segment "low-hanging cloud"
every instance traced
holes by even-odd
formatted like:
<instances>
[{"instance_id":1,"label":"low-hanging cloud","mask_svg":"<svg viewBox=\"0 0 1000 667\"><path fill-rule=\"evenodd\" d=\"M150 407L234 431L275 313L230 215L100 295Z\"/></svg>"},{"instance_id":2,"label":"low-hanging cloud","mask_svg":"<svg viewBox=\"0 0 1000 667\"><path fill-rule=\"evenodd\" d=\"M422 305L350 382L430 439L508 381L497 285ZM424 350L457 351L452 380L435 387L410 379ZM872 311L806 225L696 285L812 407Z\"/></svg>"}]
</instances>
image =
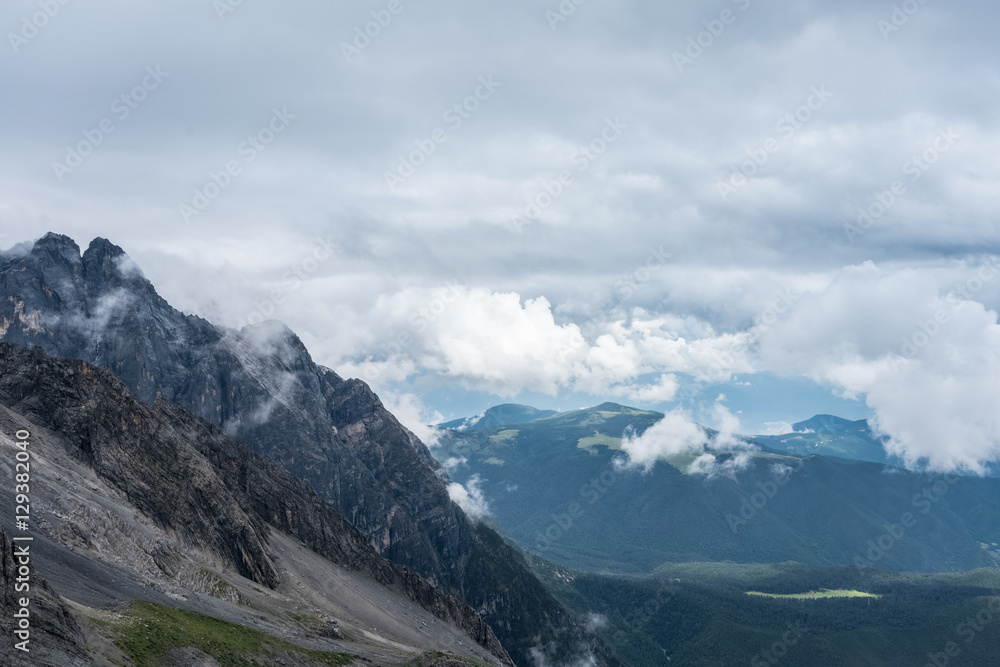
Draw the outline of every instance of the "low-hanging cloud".
<instances>
[{"instance_id":1,"label":"low-hanging cloud","mask_svg":"<svg viewBox=\"0 0 1000 667\"><path fill-rule=\"evenodd\" d=\"M869 422L877 433L888 436L887 450L913 467L982 473L985 463L1000 458L1000 335L997 313L976 300L988 289L1000 281L1000 266L994 258L942 268L934 272L909 269L882 269L872 263L847 268L825 290L805 297L799 307L760 337L760 362L786 373L803 373L834 386L844 393L863 397L875 414Z\"/></svg>"},{"instance_id":2,"label":"low-hanging cloud","mask_svg":"<svg viewBox=\"0 0 1000 667\"><path fill-rule=\"evenodd\" d=\"M680 385L676 373L688 373L700 379L726 380L732 373L751 370L747 355L748 334L714 334L710 327L703 329L701 337L688 340L677 333L674 319L657 317L640 310L629 318L591 324L593 331L585 331L575 322L560 323L546 298L522 299L517 293L499 293L480 288L445 287L426 290L409 289L380 299L373 310L384 326L402 331L384 350L380 358L370 357L361 362L346 362L337 368L344 374L356 373L371 381L398 381L419 373L431 373L457 382L470 389L511 397L525 390L553 395L562 390L609 395L647 403L672 401ZM653 374L652 382L636 383L637 377Z\"/></svg>"},{"instance_id":3,"label":"low-hanging cloud","mask_svg":"<svg viewBox=\"0 0 1000 667\"><path fill-rule=\"evenodd\" d=\"M481 488L482 478L477 474L470 477L465 485L453 482L447 488L450 498L461 508L470 519L479 520L489 515L489 505Z\"/></svg>"},{"instance_id":4,"label":"low-hanging cloud","mask_svg":"<svg viewBox=\"0 0 1000 667\"><path fill-rule=\"evenodd\" d=\"M689 411L682 408L676 408L665 414L663 418L639 434L628 432L622 439L621 449L629 456L623 466L640 468L649 471L658 460L680 454L701 454L690 467L689 472L714 476L717 472L713 451L740 449L745 450L756 448L738 437L739 421L721 401L725 398L720 396L713 407L713 413L718 429L715 434L710 434L707 429L693 421ZM731 472L745 467L749 460L744 457L735 457L725 470Z\"/></svg>"}]
</instances>

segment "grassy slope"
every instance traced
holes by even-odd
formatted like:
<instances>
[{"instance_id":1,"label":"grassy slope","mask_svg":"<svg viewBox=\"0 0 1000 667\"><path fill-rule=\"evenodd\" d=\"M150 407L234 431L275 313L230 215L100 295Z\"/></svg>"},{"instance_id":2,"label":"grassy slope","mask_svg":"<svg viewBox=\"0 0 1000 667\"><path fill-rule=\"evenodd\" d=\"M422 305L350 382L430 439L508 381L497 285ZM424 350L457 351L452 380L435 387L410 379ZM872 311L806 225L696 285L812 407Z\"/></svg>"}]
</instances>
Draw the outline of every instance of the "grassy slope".
<instances>
[{"instance_id":1,"label":"grassy slope","mask_svg":"<svg viewBox=\"0 0 1000 667\"><path fill-rule=\"evenodd\" d=\"M348 654L308 650L272 636L266 633L197 613L174 609L147 602L137 601L132 604L115 629L119 636L115 644L138 667L155 667L174 648L193 647L212 657L224 667L236 667L255 664L268 664L272 659L276 662L290 657L319 666L354 665L354 659Z\"/></svg>"},{"instance_id":2,"label":"grassy slope","mask_svg":"<svg viewBox=\"0 0 1000 667\"><path fill-rule=\"evenodd\" d=\"M1000 550L991 543L1000 541L1000 526L990 509L1000 509L1000 481L966 479L947 488L946 497L923 508L912 499L933 481L907 472L889 476L881 465L813 457L748 521L734 526L730 521L749 509L743 505L773 479L773 467L782 464L796 469L803 460L762 451L753 456L752 466L735 480L681 474L694 457L678 457L673 466L659 463L650 471L620 469L613 461L623 457L619 439L630 426L640 431L659 420L661 414L608 406L569 412L510 427L495 427L464 434L447 433L434 453L442 460L460 461L448 470L453 480L462 483L478 473L495 522L510 536L543 557L578 569L646 574L663 561L736 560L749 563L791 560L818 565L848 565L868 549L868 540L879 540L887 526L909 511L917 522L877 565L892 570L934 572L982 567L1000 559ZM572 526L567 518L576 503Z\"/></svg>"}]
</instances>

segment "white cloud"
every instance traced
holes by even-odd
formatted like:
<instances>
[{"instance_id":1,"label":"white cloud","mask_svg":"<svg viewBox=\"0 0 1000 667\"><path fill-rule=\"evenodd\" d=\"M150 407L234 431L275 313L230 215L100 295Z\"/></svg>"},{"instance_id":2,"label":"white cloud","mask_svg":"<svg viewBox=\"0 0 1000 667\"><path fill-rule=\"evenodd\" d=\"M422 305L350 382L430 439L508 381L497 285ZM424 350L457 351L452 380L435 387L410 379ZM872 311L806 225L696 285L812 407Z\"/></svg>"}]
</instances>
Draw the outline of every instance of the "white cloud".
<instances>
[{"instance_id":1,"label":"white cloud","mask_svg":"<svg viewBox=\"0 0 1000 667\"><path fill-rule=\"evenodd\" d=\"M862 396L875 413L872 426L889 437L887 451L904 459L909 466L980 472L985 462L1000 458L1000 330L996 312L967 297L982 298L1000 272L983 270L981 265L946 266L938 270L884 269L870 263L845 269L826 290L809 296L785 319L760 336L760 363L787 373L804 374L839 388L845 395ZM971 284L978 287L979 294L969 293L970 277L987 277Z\"/></svg>"},{"instance_id":2,"label":"white cloud","mask_svg":"<svg viewBox=\"0 0 1000 667\"><path fill-rule=\"evenodd\" d=\"M485 415L486 411L482 411L475 415L464 419L461 424L453 429L457 431L464 431L469 429L476 425Z\"/></svg>"},{"instance_id":3,"label":"white cloud","mask_svg":"<svg viewBox=\"0 0 1000 667\"><path fill-rule=\"evenodd\" d=\"M570 662L554 663L550 661L541 649L535 647L530 650L530 654L535 667L596 667L598 663L595 656L590 651L583 648L580 650L583 655L571 658Z\"/></svg>"},{"instance_id":4,"label":"white cloud","mask_svg":"<svg viewBox=\"0 0 1000 667\"><path fill-rule=\"evenodd\" d=\"M523 299L517 293L501 293L455 285L428 289L411 288L379 299L371 316L387 329L402 331L396 343L385 346L390 355L383 359L366 358L363 362L346 361L336 366L340 373L357 376L376 385L400 381L425 372L462 384L466 388L509 397L528 390L553 395L562 389L593 394L624 397L636 402L653 403L673 400L680 384L675 373L684 372L704 380L725 380L733 373L753 370L748 357L749 334L714 334L710 327L701 327L701 337L689 340L680 336L677 326L689 327L689 321L671 317L654 317L638 308L630 318L605 322L591 321L586 332L577 323L558 323L547 299ZM638 377L653 374L657 378L649 383L637 382Z\"/></svg>"},{"instance_id":5,"label":"white cloud","mask_svg":"<svg viewBox=\"0 0 1000 667\"><path fill-rule=\"evenodd\" d=\"M641 467L646 471L650 470L657 460L678 454L703 452L690 467L692 472L711 475L722 474L730 475L746 467L750 459L743 453L716 466L716 457L711 451L734 450L753 450L757 448L736 435L740 427L739 419L730 412L723 402L726 396L720 395L714 404L712 410L717 433L710 437L704 428L692 420L690 413L682 408L677 408L665 414L663 418L638 435L628 431L622 439L622 449L628 456L625 467Z\"/></svg>"},{"instance_id":6,"label":"white cloud","mask_svg":"<svg viewBox=\"0 0 1000 667\"><path fill-rule=\"evenodd\" d=\"M447 489L450 497L466 514L470 519L477 520L481 519L489 514L489 506L482 492L480 475L471 476L465 486L458 483L450 483Z\"/></svg>"},{"instance_id":7,"label":"white cloud","mask_svg":"<svg viewBox=\"0 0 1000 667\"><path fill-rule=\"evenodd\" d=\"M736 480L737 473L748 468L753 459L747 452L724 457L706 452L693 461L688 468L687 473L704 475L710 479L721 476Z\"/></svg>"},{"instance_id":8,"label":"white cloud","mask_svg":"<svg viewBox=\"0 0 1000 667\"><path fill-rule=\"evenodd\" d=\"M455 468L462 465L466 464L468 460L466 457L450 457L441 463L445 468L450 471Z\"/></svg>"},{"instance_id":9,"label":"white cloud","mask_svg":"<svg viewBox=\"0 0 1000 667\"><path fill-rule=\"evenodd\" d=\"M654 384L636 387L629 390L627 395L630 400L646 403L655 402L668 402L673 400L680 385L675 374L662 374Z\"/></svg>"},{"instance_id":10,"label":"white cloud","mask_svg":"<svg viewBox=\"0 0 1000 667\"><path fill-rule=\"evenodd\" d=\"M723 403L725 396L720 394L713 406L712 413L715 420L715 426L718 432L709 444L711 448L719 450L723 449L744 448L748 445L736 435L740 429L740 421Z\"/></svg>"},{"instance_id":11,"label":"white cloud","mask_svg":"<svg viewBox=\"0 0 1000 667\"><path fill-rule=\"evenodd\" d=\"M400 383L413 376L417 371L416 364L408 357L400 355L394 355L386 359L378 360L368 357L362 361L358 362L346 360L338 364L335 369L337 373L344 377L355 378L361 378L373 386L381 387L391 383Z\"/></svg>"},{"instance_id":12,"label":"white cloud","mask_svg":"<svg viewBox=\"0 0 1000 667\"><path fill-rule=\"evenodd\" d=\"M126 254L121 254L114 261L116 267L126 278L135 279L145 279L145 276L139 266Z\"/></svg>"},{"instance_id":13,"label":"white cloud","mask_svg":"<svg viewBox=\"0 0 1000 667\"><path fill-rule=\"evenodd\" d=\"M770 421L765 423L766 428L758 435L782 435L791 433L794 431L792 424L786 421Z\"/></svg>"},{"instance_id":14,"label":"white cloud","mask_svg":"<svg viewBox=\"0 0 1000 667\"><path fill-rule=\"evenodd\" d=\"M626 433L622 440L622 448L629 456L628 465L642 467L648 471L657 460L663 457L689 452L703 450L709 440L705 430L691 419L689 411L677 408L665 414L664 418L648 428L640 435Z\"/></svg>"},{"instance_id":15,"label":"white cloud","mask_svg":"<svg viewBox=\"0 0 1000 667\"><path fill-rule=\"evenodd\" d=\"M429 409L417 395L410 393L380 392L379 397L385 406L398 420L424 443L427 447L432 448L436 446L443 430L430 425L443 421L443 417L439 412Z\"/></svg>"}]
</instances>

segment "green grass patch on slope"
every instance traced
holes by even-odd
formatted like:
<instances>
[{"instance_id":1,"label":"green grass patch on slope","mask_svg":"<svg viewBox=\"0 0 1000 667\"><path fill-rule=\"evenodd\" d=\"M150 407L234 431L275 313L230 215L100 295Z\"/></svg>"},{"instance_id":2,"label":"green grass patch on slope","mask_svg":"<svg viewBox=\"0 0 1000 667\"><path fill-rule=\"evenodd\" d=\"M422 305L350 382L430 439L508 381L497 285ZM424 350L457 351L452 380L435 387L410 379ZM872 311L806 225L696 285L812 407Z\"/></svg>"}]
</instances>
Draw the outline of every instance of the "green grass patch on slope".
<instances>
[{"instance_id":1,"label":"green grass patch on slope","mask_svg":"<svg viewBox=\"0 0 1000 667\"><path fill-rule=\"evenodd\" d=\"M472 667L482 667L480 663L473 661L468 661L453 654L439 651L430 651L421 655L409 664L415 667L434 667L440 664L453 664L458 663Z\"/></svg>"},{"instance_id":2,"label":"green grass patch on slope","mask_svg":"<svg viewBox=\"0 0 1000 667\"><path fill-rule=\"evenodd\" d=\"M203 614L175 609L143 601L135 601L131 605L119 627L122 636L114 643L139 667L156 667L173 648L194 647L212 657L224 667L236 667L259 664L254 656L276 655L282 653L295 653L320 665L338 666L352 664L354 659L348 654L308 650L262 632L214 618Z\"/></svg>"},{"instance_id":3,"label":"green grass patch on slope","mask_svg":"<svg viewBox=\"0 0 1000 667\"><path fill-rule=\"evenodd\" d=\"M518 436L520 430L512 429L508 429L499 432L499 433L489 436L490 443L496 445L502 445L507 444Z\"/></svg>"},{"instance_id":4,"label":"green grass patch on slope","mask_svg":"<svg viewBox=\"0 0 1000 667\"><path fill-rule=\"evenodd\" d=\"M593 436L584 437L579 439L577 443L577 448L584 449L593 454L597 453L596 446L602 445L612 450L621 450L621 438L595 432Z\"/></svg>"}]
</instances>

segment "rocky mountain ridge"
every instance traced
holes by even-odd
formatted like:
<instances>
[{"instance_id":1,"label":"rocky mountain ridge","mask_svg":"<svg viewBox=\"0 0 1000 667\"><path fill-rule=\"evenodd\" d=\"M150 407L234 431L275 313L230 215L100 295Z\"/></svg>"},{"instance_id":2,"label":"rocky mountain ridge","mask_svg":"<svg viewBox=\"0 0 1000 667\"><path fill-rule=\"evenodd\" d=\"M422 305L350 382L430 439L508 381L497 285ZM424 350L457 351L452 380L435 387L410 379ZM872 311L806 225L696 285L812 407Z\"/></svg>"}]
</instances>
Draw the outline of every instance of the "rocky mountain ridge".
<instances>
[{"instance_id":1,"label":"rocky mountain ridge","mask_svg":"<svg viewBox=\"0 0 1000 667\"><path fill-rule=\"evenodd\" d=\"M276 534L286 534L331 563L356 573L404 597L448 624L461 630L500 666L513 664L488 625L470 607L439 591L415 573L382 557L353 525L298 478L235 442L230 436L177 406L161 399L151 405L140 402L113 373L81 361L54 359L42 351L0 342L0 406L30 421L33 432L57 437L65 455L84 466L105 489L94 501L66 505L64 493L49 498L36 486L33 519L56 544L120 562L138 578L148 582L181 581L190 576L187 553L200 551L232 573L267 589L277 589L285 577L272 542ZM98 534L110 528L84 518L103 502L131 507L132 515L149 519L159 537L141 538L144 523L119 511L116 520L132 526L139 537L130 540L132 548L123 552L112 539L103 541ZM72 617L62 622L63 635L74 637ZM236 603L243 599L234 587L230 595ZM161 593L174 589L156 585Z\"/></svg>"},{"instance_id":2,"label":"rocky mountain ridge","mask_svg":"<svg viewBox=\"0 0 1000 667\"><path fill-rule=\"evenodd\" d=\"M70 238L49 233L26 251L0 256L0 341L40 346L55 356L81 359L112 370L143 402L152 403L159 397L181 405L310 484L321 498L332 502L384 557L411 569L480 612L518 664L530 665L539 651L551 661L585 659L594 654L600 664L619 664L601 642L557 602L528 570L521 557L490 528L470 521L448 497L446 476L424 445L395 419L364 382L345 379L315 363L299 339L281 324L269 322L235 332L170 308L121 249L105 239L95 239L84 253Z\"/></svg>"}]
</instances>

